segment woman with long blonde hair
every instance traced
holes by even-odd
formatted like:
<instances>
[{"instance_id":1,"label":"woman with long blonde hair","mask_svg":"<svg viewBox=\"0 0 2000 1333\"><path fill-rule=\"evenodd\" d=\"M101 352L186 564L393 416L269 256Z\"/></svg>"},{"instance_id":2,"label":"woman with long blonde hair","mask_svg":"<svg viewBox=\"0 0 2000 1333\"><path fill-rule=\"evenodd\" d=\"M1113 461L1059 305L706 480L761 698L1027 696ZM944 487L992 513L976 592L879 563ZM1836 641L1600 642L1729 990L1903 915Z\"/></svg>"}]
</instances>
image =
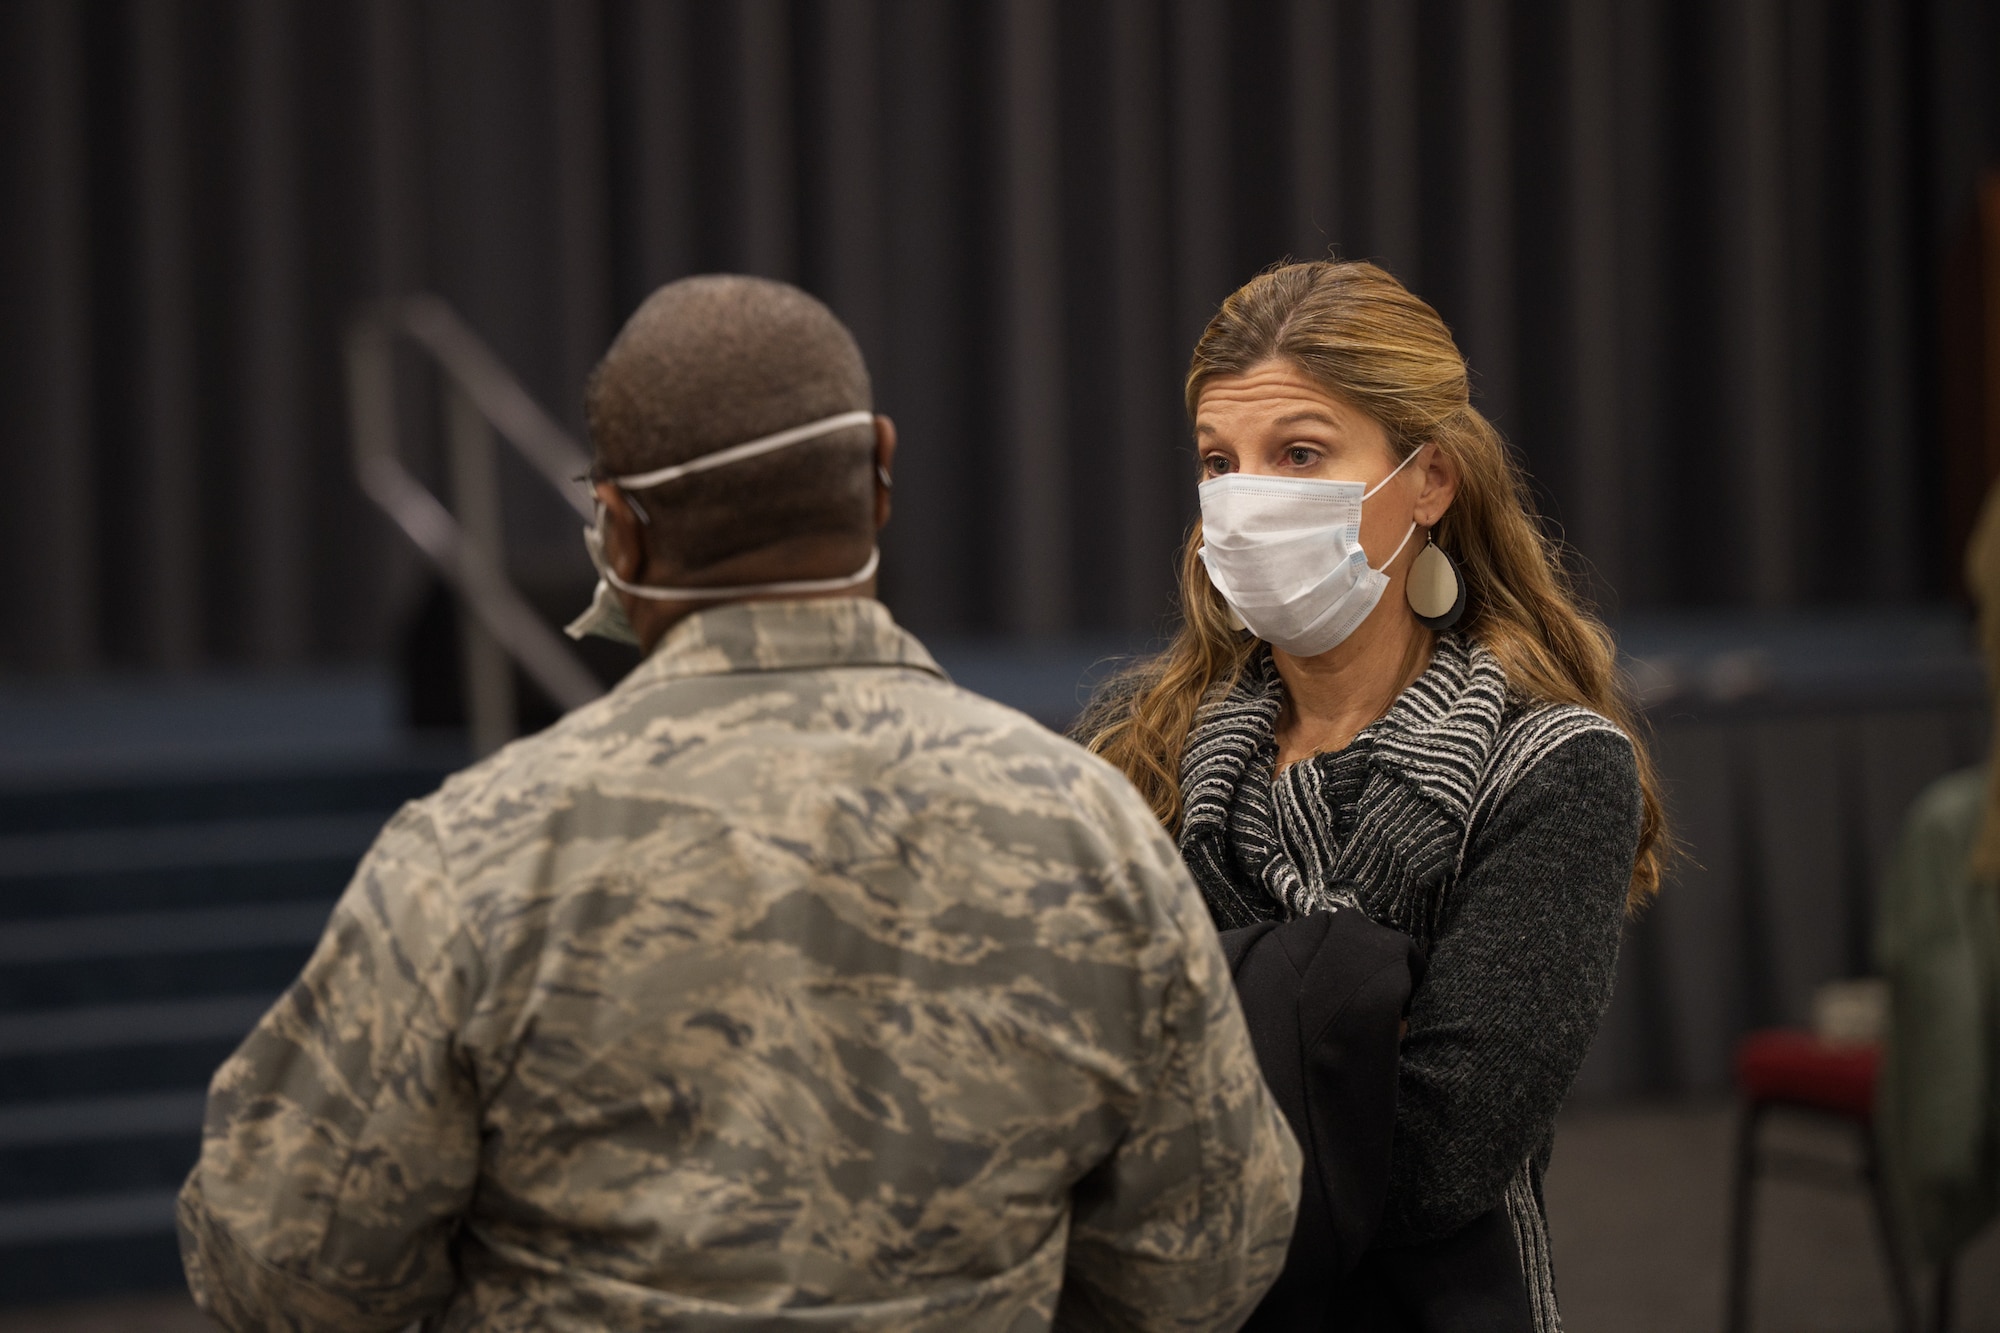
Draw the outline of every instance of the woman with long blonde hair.
<instances>
[{"instance_id":1,"label":"woman with long blonde hair","mask_svg":"<svg viewBox=\"0 0 2000 1333\"><path fill-rule=\"evenodd\" d=\"M1108 683L1079 724L1082 738L1135 784L1174 835L1220 930L1349 910L1410 935L1429 955L1412 999L1399 1063L1387 1206L1371 1254L1430 1253L1429 1286L1444 1290L1475 1223L1504 1237L1536 1333L1558 1328L1540 1189L1555 1120L1610 998L1623 915L1657 890L1665 840L1657 786L1643 740L1622 698L1609 633L1581 607L1502 438L1469 402L1467 365L1438 314L1373 264L1325 261L1278 266L1226 299L1196 346L1184 391L1197 448L1202 518L1181 559L1181 627L1167 650ZM1365 1259L1347 1288L1367 1327L1447 1327L1402 1296Z\"/></svg>"}]
</instances>

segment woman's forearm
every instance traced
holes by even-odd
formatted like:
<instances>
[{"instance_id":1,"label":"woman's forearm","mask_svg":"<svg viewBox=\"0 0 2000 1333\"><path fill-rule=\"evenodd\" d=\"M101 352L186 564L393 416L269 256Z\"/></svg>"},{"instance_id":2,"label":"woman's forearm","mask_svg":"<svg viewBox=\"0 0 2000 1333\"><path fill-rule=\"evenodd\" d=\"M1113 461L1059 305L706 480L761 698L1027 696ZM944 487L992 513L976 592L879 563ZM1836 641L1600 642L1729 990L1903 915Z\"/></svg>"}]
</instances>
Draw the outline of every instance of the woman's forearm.
<instances>
[{"instance_id":1,"label":"woman's forearm","mask_svg":"<svg viewBox=\"0 0 2000 1333\"><path fill-rule=\"evenodd\" d=\"M1447 904L1447 918L1413 1002L1399 1081L1396 1140L1384 1241L1416 1241L1450 1233L1494 1206L1523 1161L1545 1141L1610 1001L1625 896L1639 825L1638 789L1630 745L1613 733L1579 734L1540 761L1478 831Z\"/></svg>"}]
</instances>

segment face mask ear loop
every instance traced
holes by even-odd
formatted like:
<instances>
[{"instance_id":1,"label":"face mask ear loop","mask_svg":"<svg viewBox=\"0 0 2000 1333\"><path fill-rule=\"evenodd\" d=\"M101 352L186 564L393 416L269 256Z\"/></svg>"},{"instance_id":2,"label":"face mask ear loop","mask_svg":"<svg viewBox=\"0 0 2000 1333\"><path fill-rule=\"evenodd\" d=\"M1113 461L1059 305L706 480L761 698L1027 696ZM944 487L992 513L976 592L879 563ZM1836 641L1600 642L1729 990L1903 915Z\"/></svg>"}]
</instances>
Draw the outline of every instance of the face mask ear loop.
<instances>
[{"instance_id":1,"label":"face mask ear loop","mask_svg":"<svg viewBox=\"0 0 2000 1333\"><path fill-rule=\"evenodd\" d=\"M623 494L637 521L643 525L649 525L651 520L649 515L637 496L621 486L619 490ZM607 508L602 498L593 496L596 507L595 525L601 529Z\"/></svg>"},{"instance_id":2,"label":"face mask ear loop","mask_svg":"<svg viewBox=\"0 0 2000 1333\"><path fill-rule=\"evenodd\" d=\"M860 569L848 575L822 579L791 580L751 585L718 585L710 587L671 587L633 584L624 580L607 564L600 566L602 580L621 592L650 600L725 601L752 595L788 595L838 591L860 585L875 575L880 563L880 548L873 548L868 559Z\"/></svg>"},{"instance_id":3,"label":"face mask ear loop","mask_svg":"<svg viewBox=\"0 0 2000 1333\"><path fill-rule=\"evenodd\" d=\"M1384 571L1393 565L1403 549L1407 546L1411 537L1417 529L1418 525L1413 521L1404 536L1390 556L1384 561L1382 565L1373 567L1376 572Z\"/></svg>"},{"instance_id":4,"label":"face mask ear loop","mask_svg":"<svg viewBox=\"0 0 2000 1333\"><path fill-rule=\"evenodd\" d=\"M1427 443L1417 447L1398 464L1396 468L1373 487L1364 492L1362 498L1364 502L1384 487L1391 480L1421 454L1425 448L1429 447Z\"/></svg>"}]
</instances>

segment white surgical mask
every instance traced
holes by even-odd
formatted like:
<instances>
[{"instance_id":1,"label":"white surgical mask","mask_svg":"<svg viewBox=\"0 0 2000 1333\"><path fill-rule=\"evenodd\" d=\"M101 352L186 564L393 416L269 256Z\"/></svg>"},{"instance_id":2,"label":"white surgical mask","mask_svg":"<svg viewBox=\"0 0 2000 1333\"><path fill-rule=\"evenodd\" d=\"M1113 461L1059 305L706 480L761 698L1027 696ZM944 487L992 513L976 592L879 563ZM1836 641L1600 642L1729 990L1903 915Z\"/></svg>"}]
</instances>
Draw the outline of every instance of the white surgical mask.
<instances>
[{"instance_id":1,"label":"white surgical mask","mask_svg":"<svg viewBox=\"0 0 2000 1333\"><path fill-rule=\"evenodd\" d=\"M875 575L880 559L879 548L873 548L863 565L852 574L832 578L702 587L668 587L628 583L611 569L603 554L603 507L600 501L596 522L584 531L584 542L599 576L590 606L564 629L575 640L591 634L621 642L637 644L639 640L614 590L650 600L732 600L746 597L804 595L838 591L862 585ZM650 472L612 478L613 483L629 491L651 487L692 474L732 464L873 421L872 412L857 410L821 419Z\"/></svg>"},{"instance_id":2,"label":"white surgical mask","mask_svg":"<svg viewBox=\"0 0 2000 1333\"><path fill-rule=\"evenodd\" d=\"M1296 656L1307 657L1326 652L1347 638L1374 609L1389 581L1382 571L1392 565L1418 526L1413 522L1381 568L1370 568L1358 536L1363 504L1416 457L1418 449L1372 489L1359 482L1228 473L1199 485L1204 544L1198 553L1214 586L1246 628L1263 640Z\"/></svg>"}]
</instances>

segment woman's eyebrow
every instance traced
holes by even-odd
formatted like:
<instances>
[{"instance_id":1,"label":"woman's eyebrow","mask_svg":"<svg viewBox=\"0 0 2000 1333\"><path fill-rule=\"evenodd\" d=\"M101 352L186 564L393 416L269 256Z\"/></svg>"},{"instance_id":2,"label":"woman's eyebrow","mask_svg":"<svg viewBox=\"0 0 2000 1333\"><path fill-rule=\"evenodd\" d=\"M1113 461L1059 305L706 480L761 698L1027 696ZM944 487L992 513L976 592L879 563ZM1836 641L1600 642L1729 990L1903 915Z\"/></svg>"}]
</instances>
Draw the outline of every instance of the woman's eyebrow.
<instances>
[{"instance_id":1,"label":"woman's eyebrow","mask_svg":"<svg viewBox=\"0 0 2000 1333\"><path fill-rule=\"evenodd\" d=\"M1276 419L1272 424L1280 427L1306 422L1317 422L1338 430L1340 424L1327 413L1318 409L1308 409Z\"/></svg>"}]
</instances>

